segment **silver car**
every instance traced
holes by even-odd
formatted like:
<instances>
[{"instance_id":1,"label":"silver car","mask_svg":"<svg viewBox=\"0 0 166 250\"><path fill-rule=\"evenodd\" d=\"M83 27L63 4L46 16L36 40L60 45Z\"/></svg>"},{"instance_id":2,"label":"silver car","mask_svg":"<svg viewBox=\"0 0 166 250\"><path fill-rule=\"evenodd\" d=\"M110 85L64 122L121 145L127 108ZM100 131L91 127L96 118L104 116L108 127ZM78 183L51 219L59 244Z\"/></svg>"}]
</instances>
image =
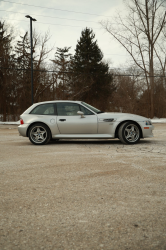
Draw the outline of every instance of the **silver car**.
<instances>
[{"instance_id":1,"label":"silver car","mask_svg":"<svg viewBox=\"0 0 166 250\"><path fill-rule=\"evenodd\" d=\"M18 131L21 136L28 137L31 142L36 145L41 145L46 144L52 139L110 139L119 138L122 143L127 144L134 144L139 142L140 138L153 137L152 129L154 128L149 119L141 116L125 113L103 112L92 106L84 102L80 101L68 101L51 101L36 103L27 109L20 117L20 126L18 126Z\"/></svg>"}]
</instances>

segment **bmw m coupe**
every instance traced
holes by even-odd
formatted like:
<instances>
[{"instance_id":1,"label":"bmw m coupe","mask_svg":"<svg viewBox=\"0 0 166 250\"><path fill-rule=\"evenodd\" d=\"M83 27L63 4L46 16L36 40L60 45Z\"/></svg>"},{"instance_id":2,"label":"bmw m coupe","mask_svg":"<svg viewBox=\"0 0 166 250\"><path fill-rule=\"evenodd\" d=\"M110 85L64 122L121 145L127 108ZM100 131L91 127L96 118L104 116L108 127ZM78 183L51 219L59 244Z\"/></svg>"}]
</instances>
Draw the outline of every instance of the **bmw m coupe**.
<instances>
[{"instance_id":1,"label":"bmw m coupe","mask_svg":"<svg viewBox=\"0 0 166 250\"><path fill-rule=\"evenodd\" d=\"M80 101L61 101L51 101L36 103L27 109L20 117L20 126L18 126L18 131L21 136L28 137L31 142L36 145L41 145L46 144L52 139L110 139L119 138L122 143L127 144L133 144L138 143L141 138L153 137L152 131L154 127L149 119L138 115L123 113L103 112L92 106L84 102Z\"/></svg>"}]
</instances>

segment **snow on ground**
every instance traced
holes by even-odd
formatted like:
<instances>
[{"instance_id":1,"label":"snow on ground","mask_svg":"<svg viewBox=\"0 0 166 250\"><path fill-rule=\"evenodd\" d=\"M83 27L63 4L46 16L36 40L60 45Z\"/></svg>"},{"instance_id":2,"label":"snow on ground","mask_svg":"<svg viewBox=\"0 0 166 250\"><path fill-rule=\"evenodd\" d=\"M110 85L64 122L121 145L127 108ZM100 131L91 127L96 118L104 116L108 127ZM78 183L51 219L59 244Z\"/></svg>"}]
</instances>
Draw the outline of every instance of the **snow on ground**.
<instances>
[{"instance_id":1,"label":"snow on ground","mask_svg":"<svg viewBox=\"0 0 166 250\"><path fill-rule=\"evenodd\" d=\"M17 122L12 121L10 122L0 122L0 125L20 125L20 121L15 121Z\"/></svg>"},{"instance_id":2,"label":"snow on ground","mask_svg":"<svg viewBox=\"0 0 166 250\"><path fill-rule=\"evenodd\" d=\"M151 123L166 123L166 118L154 118L150 120L153 122Z\"/></svg>"},{"instance_id":3,"label":"snow on ground","mask_svg":"<svg viewBox=\"0 0 166 250\"><path fill-rule=\"evenodd\" d=\"M153 124L158 123L166 123L166 118L156 118L156 117L152 119L151 120ZM11 121L12 122L0 122L0 125L4 125L2 124L7 125L20 125L20 121L15 122Z\"/></svg>"}]
</instances>

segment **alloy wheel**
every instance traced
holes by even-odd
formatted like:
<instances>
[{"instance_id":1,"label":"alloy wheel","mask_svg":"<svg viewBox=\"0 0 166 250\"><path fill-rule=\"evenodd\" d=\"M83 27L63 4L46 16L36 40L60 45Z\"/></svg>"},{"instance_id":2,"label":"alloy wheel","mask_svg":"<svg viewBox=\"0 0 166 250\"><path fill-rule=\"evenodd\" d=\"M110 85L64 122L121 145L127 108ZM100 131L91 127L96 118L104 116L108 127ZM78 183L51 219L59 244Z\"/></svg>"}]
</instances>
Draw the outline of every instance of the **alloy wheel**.
<instances>
[{"instance_id":1,"label":"alloy wheel","mask_svg":"<svg viewBox=\"0 0 166 250\"><path fill-rule=\"evenodd\" d=\"M36 144L40 144L44 142L47 138L47 132L45 128L41 126L35 126L35 128L34 126L30 132L30 136L32 141Z\"/></svg>"},{"instance_id":2,"label":"alloy wheel","mask_svg":"<svg viewBox=\"0 0 166 250\"><path fill-rule=\"evenodd\" d=\"M124 130L124 136L127 141L133 143L137 141L140 136L140 132L138 127L134 124L129 124Z\"/></svg>"}]
</instances>

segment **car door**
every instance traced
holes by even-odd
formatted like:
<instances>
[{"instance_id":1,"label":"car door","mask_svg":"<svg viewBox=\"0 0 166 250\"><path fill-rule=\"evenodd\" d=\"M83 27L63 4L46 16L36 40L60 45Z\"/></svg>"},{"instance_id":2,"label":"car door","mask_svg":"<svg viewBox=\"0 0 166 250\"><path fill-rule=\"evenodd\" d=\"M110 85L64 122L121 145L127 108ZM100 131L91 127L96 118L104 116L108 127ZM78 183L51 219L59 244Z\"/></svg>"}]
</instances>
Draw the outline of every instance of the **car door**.
<instances>
[{"instance_id":1,"label":"car door","mask_svg":"<svg viewBox=\"0 0 166 250\"><path fill-rule=\"evenodd\" d=\"M80 106L78 103L66 102L58 102L57 104L56 102L57 112L57 123L59 130L61 134L97 134L97 115L92 112L89 111L89 114L84 111L84 117L80 117L82 116L77 114L78 111L82 111Z\"/></svg>"}]
</instances>

